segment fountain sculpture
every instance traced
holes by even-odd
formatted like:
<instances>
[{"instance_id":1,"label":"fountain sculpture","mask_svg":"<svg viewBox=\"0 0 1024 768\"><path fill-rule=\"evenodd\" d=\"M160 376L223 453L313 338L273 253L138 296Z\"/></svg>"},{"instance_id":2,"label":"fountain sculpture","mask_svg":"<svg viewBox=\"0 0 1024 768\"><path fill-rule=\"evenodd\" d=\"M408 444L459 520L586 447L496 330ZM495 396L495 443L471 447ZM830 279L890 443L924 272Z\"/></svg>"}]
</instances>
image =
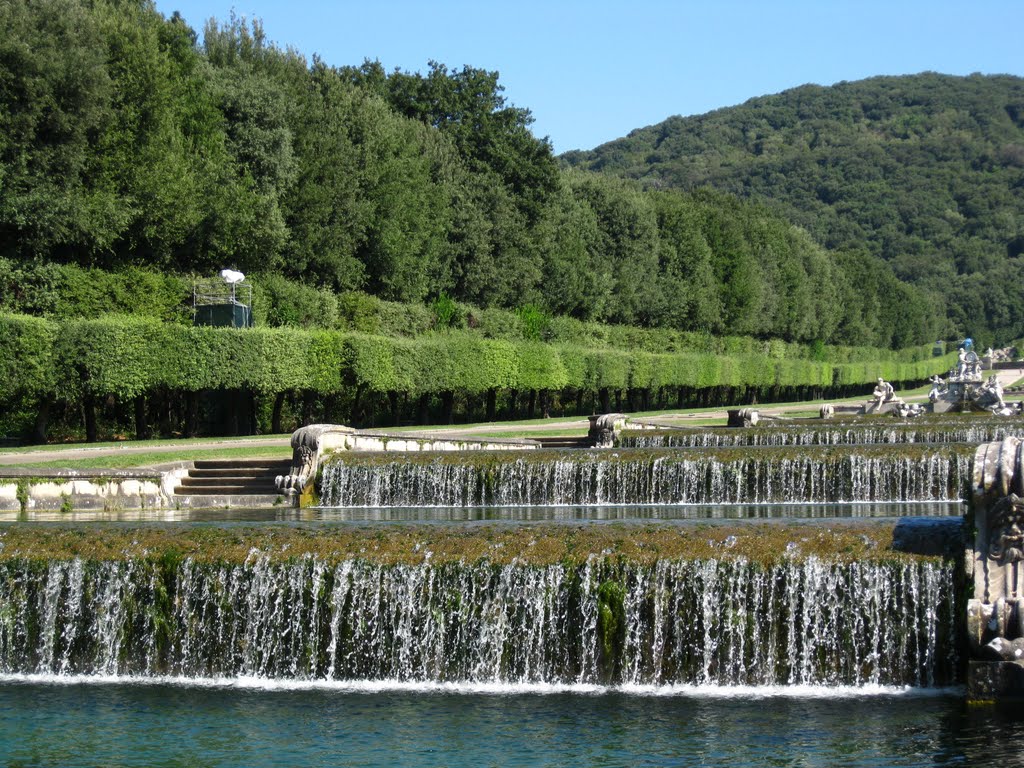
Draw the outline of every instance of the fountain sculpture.
<instances>
[{"instance_id":1,"label":"fountain sculpture","mask_svg":"<svg viewBox=\"0 0 1024 768\"><path fill-rule=\"evenodd\" d=\"M1003 389L997 375L991 375L986 378L982 371L983 363L991 365L992 353L987 354L984 361L974 352L969 340L959 349L957 365L950 369L945 379L937 375L930 377L931 387L926 405L907 403L897 395L892 384L879 377L871 398L860 409L861 414L879 414L890 413L901 418L915 417L929 411L936 414L967 411L987 411L997 415L1011 415L1019 412L1018 408L1006 404L1003 397ZM828 418L833 414L822 409L821 418Z\"/></svg>"},{"instance_id":2,"label":"fountain sculpture","mask_svg":"<svg viewBox=\"0 0 1024 768\"><path fill-rule=\"evenodd\" d=\"M1015 411L1004 403L1002 386L995 375L985 378L982 372L981 360L975 352L967 347L962 347L959 353L957 365L951 369L945 380L935 375L931 380L932 386L929 396L932 412L941 413L959 410L986 410L1002 415L1008 415Z\"/></svg>"},{"instance_id":3,"label":"fountain sculpture","mask_svg":"<svg viewBox=\"0 0 1024 768\"><path fill-rule=\"evenodd\" d=\"M1024 454L1021 438L1009 437L1001 441L982 444L975 454L973 510L976 534L970 568L973 573L973 596L968 600L967 627L971 659L968 672L968 693L970 698L980 700L1024 697L1024 497Z\"/></svg>"}]
</instances>

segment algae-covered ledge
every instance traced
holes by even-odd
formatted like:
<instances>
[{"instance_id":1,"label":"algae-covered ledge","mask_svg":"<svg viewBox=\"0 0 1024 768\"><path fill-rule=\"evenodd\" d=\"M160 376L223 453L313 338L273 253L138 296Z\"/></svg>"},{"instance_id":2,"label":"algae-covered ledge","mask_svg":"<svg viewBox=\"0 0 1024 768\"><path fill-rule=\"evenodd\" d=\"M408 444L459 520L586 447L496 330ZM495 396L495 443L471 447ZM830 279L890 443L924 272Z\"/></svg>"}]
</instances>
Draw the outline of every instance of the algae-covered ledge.
<instances>
[{"instance_id":1,"label":"algae-covered ledge","mask_svg":"<svg viewBox=\"0 0 1024 768\"><path fill-rule=\"evenodd\" d=\"M163 485L166 473L153 470L74 470L62 469L52 470L7 468L0 477L0 511L13 511L30 509L51 510L96 510L161 508L168 505Z\"/></svg>"},{"instance_id":2,"label":"algae-covered ledge","mask_svg":"<svg viewBox=\"0 0 1024 768\"><path fill-rule=\"evenodd\" d=\"M79 558L93 561L192 559L198 562L244 563L257 556L275 562L292 562L306 557L331 562L355 559L394 565L477 563L527 565L578 564L597 557L647 564L666 559L743 560L768 564L817 558L831 561L912 562L941 556L913 554L914 547L894 546L898 524L874 522L826 525L773 522L762 524L612 524L590 525L538 524L461 527L433 525L383 527L335 526L273 526L220 528L157 526L94 528L13 524L0 527L0 559L57 560Z\"/></svg>"}]
</instances>

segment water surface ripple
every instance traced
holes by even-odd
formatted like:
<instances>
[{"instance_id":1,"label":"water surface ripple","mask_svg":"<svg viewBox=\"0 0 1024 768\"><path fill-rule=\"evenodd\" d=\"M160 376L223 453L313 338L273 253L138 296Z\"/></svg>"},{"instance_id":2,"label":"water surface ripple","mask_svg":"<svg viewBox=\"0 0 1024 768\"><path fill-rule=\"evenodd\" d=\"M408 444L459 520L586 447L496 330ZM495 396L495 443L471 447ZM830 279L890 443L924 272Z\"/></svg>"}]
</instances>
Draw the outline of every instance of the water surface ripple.
<instances>
[{"instance_id":1,"label":"water surface ripple","mask_svg":"<svg viewBox=\"0 0 1024 768\"><path fill-rule=\"evenodd\" d=\"M135 684L109 679L102 685L64 680L59 684L9 677L0 682L0 762L6 765L229 766L523 766L833 766L1010 765L1024 736L1023 716L1010 710L967 708L956 691L924 692L887 689L812 691L700 688L635 691L614 689L564 690L496 689L486 692L463 689L376 687L359 690L343 686L303 686L293 689L225 681L203 685Z\"/></svg>"}]
</instances>

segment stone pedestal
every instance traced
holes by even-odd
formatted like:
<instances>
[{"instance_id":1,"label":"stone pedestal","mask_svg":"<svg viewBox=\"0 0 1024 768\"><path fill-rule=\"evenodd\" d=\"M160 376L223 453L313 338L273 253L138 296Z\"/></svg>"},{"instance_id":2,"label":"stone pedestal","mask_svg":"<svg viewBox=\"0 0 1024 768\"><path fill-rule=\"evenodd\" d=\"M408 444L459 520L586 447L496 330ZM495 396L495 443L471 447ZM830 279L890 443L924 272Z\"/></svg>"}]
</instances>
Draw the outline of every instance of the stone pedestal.
<instances>
[{"instance_id":1,"label":"stone pedestal","mask_svg":"<svg viewBox=\"0 0 1024 768\"><path fill-rule=\"evenodd\" d=\"M866 415L884 415L893 413L899 406L903 404L903 400L892 400L877 406L874 401L870 401L863 406L862 412Z\"/></svg>"},{"instance_id":2,"label":"stone pedestal","mask_svg":"<svg viewBox=\"0 0 1024 768\"><path fill-rule=\"evenodd\" d=\"M951 413L961 412L963 409L963 404L958 401L953 401L943 400L939 399L932 403L932 413Z\"/></svg>"},{"instance_id":3,"label":"stone pedestal","mask_svg":"<svg viewBox=\"0 0 1024 768\"><path fill-rule=\"evenodd\" d=\"M933 403L933 412L938 413L968 411L973 410L973 403L977 396L977 389L983 381L980 377L962 378L958 379L950 376L946 384L946 388Z\"/></svg>"}]
</instances>

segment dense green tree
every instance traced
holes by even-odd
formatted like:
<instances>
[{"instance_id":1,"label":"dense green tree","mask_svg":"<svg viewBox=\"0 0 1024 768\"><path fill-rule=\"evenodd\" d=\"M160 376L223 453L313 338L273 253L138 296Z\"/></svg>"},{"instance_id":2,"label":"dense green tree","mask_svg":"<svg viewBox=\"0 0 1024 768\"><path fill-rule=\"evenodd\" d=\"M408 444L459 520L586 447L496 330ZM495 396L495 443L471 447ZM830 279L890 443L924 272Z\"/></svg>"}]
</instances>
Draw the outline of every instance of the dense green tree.
<instances>
[{"instance_id":1,"label":"dense green tree","mask_svg":"<svg viewBox=\"0 0 1024 768\"><path fill-rule=\"evenodd\" d=\"M926 73L917 76L883 77L825 87L809 85L697 117L674 117L587 152L572 152L562 157L568 165L638 179L654 187L693 190L709 186L744 197L756 198L806 230L816 242L836 251L866 249L869 254L889 262L898 278L916 285L939 306L949 307L947 331L962 334L990 330L1005 341L1024 334L1024 325L998 309L999 302L965 301L956 293L1004 272L1006 261L1015 262L1024 250L1024 79L1004 75L957 77ZM1024 302L1024 285L1014 290L994 289L1013 306ZM956 275L979 276L973 281L959 280ZM978 309L964 313L960 308L972 304ZM975 314L984 304L985 318Z\"/></svg>"},{"instance_id":2,"label":"dense green tree","mask_svg":"<svg viewBox=\"0 0 1024 768\"><path fill-rule=\"evenodd\" d=\"M659 193L653 196L662 241L660 266L666 300L666 325L706 332L723 332L722 299L713 267L714 253L703 230L704 217L700 206L683 195Z\"/></svg>"},{"instance_id":3,"label":"dense green tree","mask_svg":"<svg viewBox=\"0 0 1024 768\"><path fill-rule=\"evenodd\" d=\"M662 315L664 298L658 276L660 246L656 215L648 197L634 186L592 175L576 175L570 179L576 196L590 207L596 217L599 236L596 251L598 257L593 265L594 274L598 282L611 285L611 297L606 318L616 322L650 325Z\"/></svg>"},{"instance_id":4,"label":"dense green tree","mask_svg":"<svg viewBox=\"0 0 1024 768\"><path fill-rule=\"evenodd\" d=\"M223 123L209 69L196 48L194 32L177 16L165 20L149 3L96 3L94 14L102 26L107 52L107 66L113 85L114 117L106 128L102 145L102 173L116 187L122 219L118 238L103 261L107 266L118 264L148 264L176 270L216 268L234 246L216 250L215 243L229 241L216 222L233 220L237 210L230 204L239 198L231 167Z\"/></svg>"},{"instance_id":5,"label":"dense green tree","mask_svg":"<svg viewBox=\"0 0 1024 768\"><path fill-rule=\"evenodd\" d=\"M204 52L213 69L212 79L219 107L225 121L226 147L234 162L236 195L234 210L240 214L237 221L225 220L226 229L237 244L231 265L243 268L247 265L278 266L289 236L282 207L282 199L295 179L297 163L294 156L292 131L289 122L294 100L281 79L296 63L305 72L304 62L296 53L283 51L268 43L261 24L234 17L222 26L211 20L204 30Z\"/></svg>"},{"instance_id":6,"label":"dense green tree","mask_svg":"<svg viewBox=\"0 0 1024 768\"><path fill-rule=\"evenodd\" d=\"M401 113L430 125L450 137L473 171L488 169L495 173L509 189L532 222L538 217L547 199L557 188L557 167L548 142L534 137L528 128L534 120L528 110L507 104L496 72L465 66L461 70L451 71L443 64L431 60L427 75L397 71L387 78L387 93L390 103ZM363 68L375 72L373 64Z\"/></svg>"},{"instance_id":7,"label":"dense green tree","mask_svg":"<svg viewBox=\"0 0 1024 768\"><path fill-rule=\"evenodd\" d=\"M455 276L455 290L457 298L484 306L510 307L535 301L543 266L533 235L513 195L490 173L463 175L457 202L454 236Z\"/></svg>"},{"instance_id":8,"label":"dense green tree","mask_svg":"<svg viewBox=\"0 0 1024 768\"><path fill-rule=\"evenodd\" d=\"M611 274L600 269L601 230L594 210L583 200L576 197L569 182L563 181L558 192L551 202L536 229L538 243L542 253L543 273L539 289L540 301L552 314L570 316L584 320L595 320L609 317L612 299L613 283Z\"/></svg>"},{"instance_id":9,"label":"dense green tree","mask_svg":"<svg viewBox=\"0 0 1024 768\"><path fill-rule=\"evenodd\" d=\"M840 340L900 346L967 327L1024 328L1024 317L1003 305L1019 305L1017 260L1024 248L1016 217L1017 188L995 189L987 180L1023 166L1013 141L980 155L966 136L985 110L930 107L918 115L892 93L857 108L771 99L730 121L706 117L707 136L667 130L649 159L657 170L646 185L581 170L559 171L547 140L532 136L530 111L507 104L496 72L430 63L427 73L388 72L376 61L341 70L270 42L260 23L237 18L206 24L202 42L177 14L165 19L150 0L14 0L0 5L0 267L0 307L21 312L80 319L114 307L169 320L185 319L179 297L191 276L229 267L260 273L264 324L387 326L404 337L436 324L427 305L468 303L444 327L477 323L484 333L543 339L574 319L802 342ZM579 164L630 175L633 152L647 141L643 131ZM866 126L880 126L901 144L851 143L833 130L836 111ZM919 155L969 163L983 190L978 194L945 165L934 176L907 171ZM811 195L823 205L802 209L783 196L760 204L741 200L750 187ZM727 192L713 191L751 154L759 176ZM356 289L393 308L386 319L360 318ZM836 255L819 243L859 243L866 225L872 230L868 251ZM898 249L887 265L875 256L878 249ZM1011 105L996 127L1024 112ZM915 194L894 193L894 178ZM653 382L654 368L632 377ZM151 269L179 277L153 280ZM990 246L1005 239L1005 255ZM947 323L934 321L949 306Z\"/></svg>"},{"instance_id":10,"label":"dense green tree","mask_svg":"<svg viewBox=\"0 0 1024 768\"><path fill-rule=\"evenodd\" d=\"M63 260L86 257L114 242L121 228L125 213L118 200L113 180L101 174L105 129L115 117L111 78L107 68L101 24L85 5L74 0L41 0L31 3L20 1L0 3L0 251L9 256Z\"/></svg>"},{"instance_id":11,"label":"dense green tree","mask_svg":"<svg viewBox=\"0 0 1024 768\"><path fill-rule=\"evenodd\" d=\"M372 118L359 118L360 114L368 109L370 99L319 60L314 60L306 87L298 91L294 139L298 166L295 182L288 191L283 202L291 238L287 248L286 273L339 289L361 288L366 280L365 266L356 257L357 247L364 241L371 216L371 205L360 185L360 169L368 159L353 139L351 127L358 120L365 122Z\"/></svg>"}]
</instances>

